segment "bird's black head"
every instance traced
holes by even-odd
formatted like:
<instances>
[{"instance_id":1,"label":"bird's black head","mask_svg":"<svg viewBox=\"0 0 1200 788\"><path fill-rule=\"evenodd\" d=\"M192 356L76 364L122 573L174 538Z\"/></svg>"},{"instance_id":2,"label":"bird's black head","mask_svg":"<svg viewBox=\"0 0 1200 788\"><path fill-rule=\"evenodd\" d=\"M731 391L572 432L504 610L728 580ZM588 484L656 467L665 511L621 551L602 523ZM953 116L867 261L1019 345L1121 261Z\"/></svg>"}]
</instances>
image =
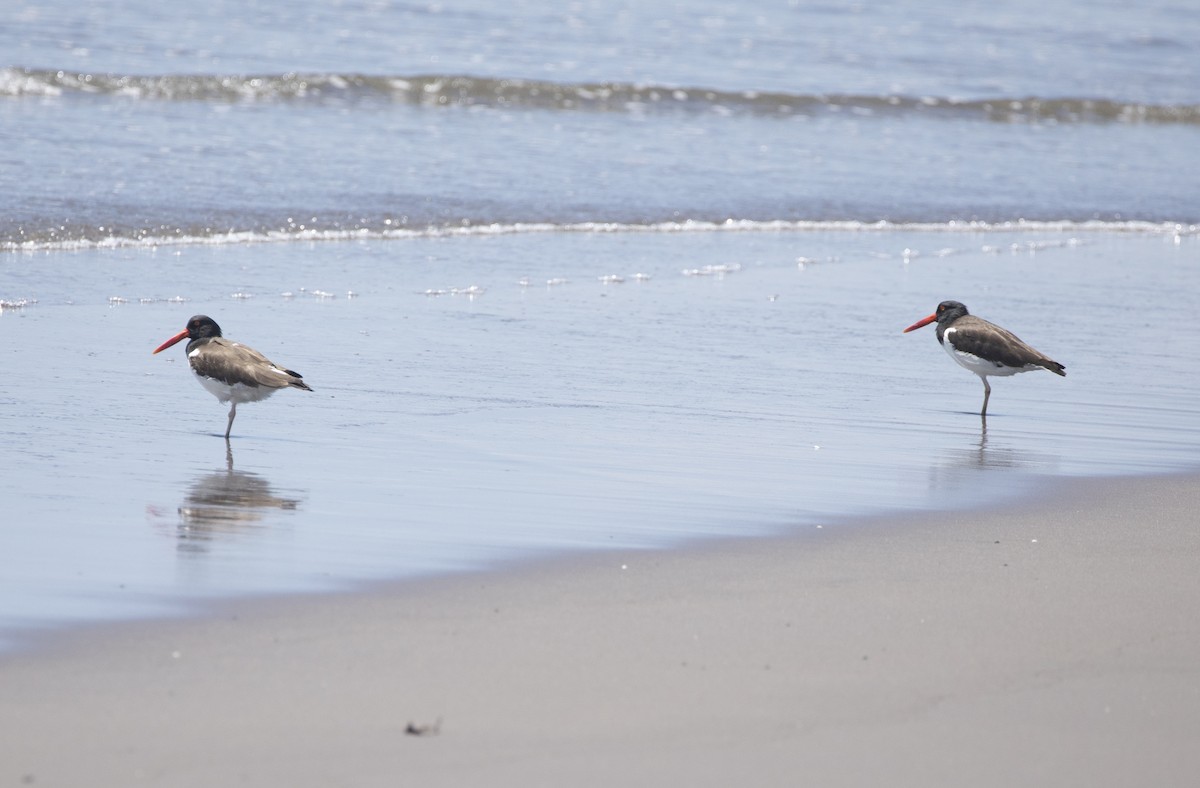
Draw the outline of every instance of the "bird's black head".
<instances>
[{"instance_id":1,"label":"bird's black head","mask_svg":"<svg viewBox=\"0 0 1200 788\"><path fill-rule=\"evenodd\" d=\"M940 303L937 308L935 314L938 323L945 323L952 322L965 315L969 314L966 306L960 302L948 300Z\"/></svg>"},{"instance_id":2,"label":"bird's black head","mask_svg":"<svg viewBox=\"0 0 1200 788\"><path fill-rule=\"evenodd\" d=\"M186 328L188 338L193 341L203 339L221 337L222 333L218 324L212 319L205 315L194 315L188 322Z\"/></svg>"},{"instance_id":3,"label":"bird's black head","mask_svg":"<svg viewBox=\"0 0 1200 788\"><path fill-rule=\"evenodd\" d=\"M934 313L925 317L903 330L904 334L913 331L936 321L938 325L938 337L940 342L944 330L951 323L959 318L968 314L967 308L960 302L949 300L940 303Z\"/></svg>"},{"instance_id":4,"label":"bird's black head","mask_svg":"<svg viewBox=\"0 0 1200 788\"><path fill-rule=\"evenodd\" d=\"M193 343L223 336L217 323L207 316L203 315L196 315L189 319L186 328L164 342L152 352L156 354L172 346L185 339L189 339L188 350L192 348Z\"/></svg>"}]
</instances>

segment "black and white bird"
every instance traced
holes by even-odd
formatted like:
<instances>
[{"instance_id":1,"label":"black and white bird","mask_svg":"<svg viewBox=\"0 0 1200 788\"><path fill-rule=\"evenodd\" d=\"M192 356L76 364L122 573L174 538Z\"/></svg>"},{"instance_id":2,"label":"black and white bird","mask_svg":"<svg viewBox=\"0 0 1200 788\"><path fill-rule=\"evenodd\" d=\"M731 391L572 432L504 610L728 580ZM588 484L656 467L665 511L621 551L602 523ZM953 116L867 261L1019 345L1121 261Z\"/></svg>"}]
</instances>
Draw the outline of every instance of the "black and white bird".
<instances>
[{"instance_id":1,"label":"black and white bird","mask_svg":"<svg viewBox=\"0 0 1200 788\"><path fill-rule=\"evenodd\" d=\"M959 302L948 300L940 303L934 313L918 321L903 331L907 333L936 321L936 333L939 343L958 364L981 377L985 391L981 416L986 417L988 401L991 391L987 378L991 376L1008 376L1037 369L1044 369L1065 377L1065 367L1024 342L1011 332L969 313L966 306Z\"/></svg>"},{"instance_id":2,"label":"black and white bird","mask_svg":"<svg viewBox=\"0 0 1200 788\"><path fill-rule=\"evenodd\" d=\"M238 403L256 402L267 398L280 389L295 388L312 391L299 373L276 365L255 349L223 337L220 326L208 316L196 315L189 320L185 329L164 342L152 352L156 354L187 338L186 354L192 371L199 383L222 403L231 402L225 438L229 438Z\"/></svg>"}]
</instances>

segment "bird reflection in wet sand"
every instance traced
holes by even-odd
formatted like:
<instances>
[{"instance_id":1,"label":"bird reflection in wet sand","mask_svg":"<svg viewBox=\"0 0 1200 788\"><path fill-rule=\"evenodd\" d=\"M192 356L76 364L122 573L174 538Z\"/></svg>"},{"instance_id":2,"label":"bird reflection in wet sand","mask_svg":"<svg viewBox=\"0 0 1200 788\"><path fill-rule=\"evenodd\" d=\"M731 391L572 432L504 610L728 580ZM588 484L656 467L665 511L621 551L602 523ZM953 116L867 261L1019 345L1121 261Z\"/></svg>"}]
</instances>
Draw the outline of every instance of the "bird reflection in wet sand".
<instances>
[{"instance_id":1,"label":"bird reflection in wet sand","mask_svg":"<svg viewBox=\"0 0 1200 788\"><path fill-rule=\"evenodd\" d=\"M961 448L948 448L941 461L930 465L931 488L940 489L977 485L979 472L1032 472L1046 471L1055 467L1058 461L1054 454L1014 448L1010 441L1004 441L1005 433L1001 432L999 446L994 442L989 447L989 435L985 418L976 438L973 432ZM969 434L964 432L964 439Z\"/></svg>"},{"instance_id":2,"label":"bird reflection in wet sand","mask_svg":"<svg viewBox=\"0 0 1200 788\"><path fill-rule=\"evenodd\" d=\"M222 470L203 475L194 481L178 510L179 518L177 533L179 539L190 542L209 541L222 536L231 536L258 526L270 510L295 510L302 501L274 495L268 481L256 473L235 470L231 445L226 441L226 467Z\"/></svg>"}]
</instances>

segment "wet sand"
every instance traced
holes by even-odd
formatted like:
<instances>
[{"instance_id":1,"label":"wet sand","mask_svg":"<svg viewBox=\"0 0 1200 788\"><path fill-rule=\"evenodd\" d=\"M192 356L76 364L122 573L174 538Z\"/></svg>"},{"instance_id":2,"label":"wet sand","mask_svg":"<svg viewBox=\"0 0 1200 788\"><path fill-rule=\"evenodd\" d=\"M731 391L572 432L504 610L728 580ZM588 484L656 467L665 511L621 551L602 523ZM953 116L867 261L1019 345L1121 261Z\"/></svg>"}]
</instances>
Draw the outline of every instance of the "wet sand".
<instances>
[{"instance_id":1,"label":"wet sand","mask_svg":"<svg viewBox=\"0 0 1200 788\"><path fill-rule=\"evenodd\" d=\"M1194 467L1200 444L1191 349L1200 345L1200 236L1037 231L541 234L364 244L264 245L80 252L60 267L34 256L13 257L14 281L40 283L0 297L35 296L39 303L0 315L0 442L1 557L0 650L19 645L26 629L166 615L212 598L311 592L380 580L429 576L566 551L670 546L893 512L995 504L1019 497L1034 477L1156 474ZM240 410L229 448L222 439L228 410L193 381L183 348L149 352L198 313L215 317L228 335L303 373L315 392L290 392ZM980 381L945 357L932 330L900 332L946 297L958 299L1069 366L1066 379L1042 372L995 381L987 430L980 429ZM477 285L483 296L426 294Z\"/></svg>"},{"instance_id":2,"label":"wet sand","mask_svg":"<svg viewBox=\"0 0 1200 788\"><path fill-rule=\"evenodd\" d=\"M778 537L716 542L679 551L616 551L422 583L408 582L359 594L230 603L194 620L122 624L78 632L0 662L0 784L75 785L625 785L1189 785L1200 770L1200 623L1192 604L1200 595L1200 542L1195 529L1200 476L1054 481L1037 498L1002 510L886 518Z\"/></svg>"}]
</instances>

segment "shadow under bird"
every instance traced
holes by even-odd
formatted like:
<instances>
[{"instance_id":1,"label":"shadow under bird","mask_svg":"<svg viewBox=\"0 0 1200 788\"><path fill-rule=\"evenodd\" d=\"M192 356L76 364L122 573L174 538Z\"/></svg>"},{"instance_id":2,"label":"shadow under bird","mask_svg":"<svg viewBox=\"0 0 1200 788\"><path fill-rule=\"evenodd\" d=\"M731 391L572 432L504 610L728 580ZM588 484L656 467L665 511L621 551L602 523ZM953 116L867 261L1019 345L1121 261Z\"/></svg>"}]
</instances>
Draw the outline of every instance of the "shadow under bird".
<instances>
[{"instance_id":1,"label":"shadow under bird","mask_svg":"<svg viewBox=\"0 0 1200 788\"><path fill-rule=\"evenodd\" d=\"M936 321L936 333L939 343L958 364L980 376L985 392L981 416L986 418L987 406L991 391L987 376L1007 376L1038 369L1044 369L1065 377L1065 367L1024 342L1010 331L970 314L963 303L948 300L940 303L935 312L903 330L904 334Z\"/></svg>"},{"instance_id":2,"label":"shadow under bird","mask_svg":"<svg viewBox=\"0 0 1200 788\"><path fill-rule=\"evenodd\" d=\"M231 402L225 438L229 438L238 403L256 402L267 398L280 389L295 388L312 391L299 373L276 365L257 350L223 337L220 326L208 316L196 315L189 320L186 328L163 343L152 352L156 354L185 339L190 339L185 350L191 369L199 383L222 403Z\"/></svg>"}]
</instances>

